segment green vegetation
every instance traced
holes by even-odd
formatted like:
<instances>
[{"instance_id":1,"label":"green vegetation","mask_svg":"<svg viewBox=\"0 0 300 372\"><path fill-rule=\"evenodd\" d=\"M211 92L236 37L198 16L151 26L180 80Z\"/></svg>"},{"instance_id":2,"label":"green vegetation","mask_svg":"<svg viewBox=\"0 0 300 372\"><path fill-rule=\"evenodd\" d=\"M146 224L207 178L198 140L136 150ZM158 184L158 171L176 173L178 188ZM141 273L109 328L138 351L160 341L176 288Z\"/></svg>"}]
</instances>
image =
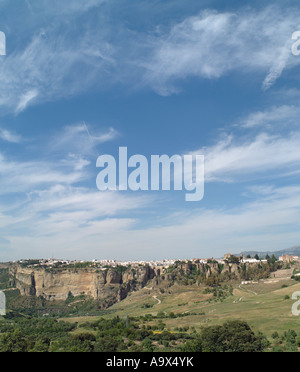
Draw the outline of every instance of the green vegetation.
<instances>
[{"instance_id":1,"label":"green vegetation","mask_svg":"<svg viewBox=\"0 0 300 372\"><path fill-rule=\"evenodd\" d=\"M0 269L0 290L1 290L9 288L9 281L10 279L9 274L9 270L7 269Z\"/></svg>"},{"instance_id":2,"label":"green vegetation","mask_svg":"<svg viewBox=\"0 0 300 372\"><path fill-rule=\"evenodd\" d=\"M64 339L69 339L68 333L75 329L77 325L63 322L58 322L52 319L44 319L16 317L12 320L0 322L0 352L44 352L51 351L52 347Z\"/></svg>"},{"instance_id":3,"label":"green vegetation","mask_svg":"<svg viewBox=\"0 0 300 372\"><path fill-rule=\"evenodd\" d=\"M240 261L239 257L233 256L227 259L228 264L229 263L234 264L238 264Z\"/></svg>"},{"instance_id":4,"label":"green vegetation","mask_svg":"<svg viewBox=\"0 0 300 372\"><path fill-rule=\"evenodd\" d=\"M43 297L25 296L20 296L20 290L12 290L6 291L6 300L8 312L14 314L19 313L26 316L38 317L41 316L62 317L79 316L101 316L104 312L102 307L105 302L110 300L95 300L89 297L83 295L75 297L70 293L65 301L46 301ZM108 310L104 313L109 314L114 312L113 310Z\"/></svg>"},{"instance_id":5,"label":"green vegetation","mask_svg":"<svg viewBox=\"0 0 300 372\"><path fill-rule=\"evenodd\" d=\"M20 266L24 268L31 266L38 265L36 266L40 266L40 261L38 260L28 260L20 262L19 261Z\"/></svg>"},{"instance_id":6,"label":"green vegetation","mask_svg":"<svg viewBox=\"0 0 300 372\"><path fill-rule=\"evenodd\" d=\"M204 290L204 294L212 294L214 298L211 298L207 301L212 302L210 301L218 302L222 302L227 298L230 296L233 296L233 289L232 285L228 286L226 285L222 287L215 287L213 288L209 287Z\"/></svg>"},{"instance_id":7,"label":"green vegetation","mask_svg":"<svg viewBox=\"0 0 300 372\"><path fill-rule=\"evenodd\" d=\"M241 279L248 281L251 280L257 281L258 280L269 278L271 274L272 273L276 271L281 269L284 265L282 263L270 258L267 263L261 263L257 265L249 265L243 264L240 269Z\"/></svg>"},{"instance_id":8,"label":"green vegetation","mask_svg":"<svg viewBox=\"0 0 300 372\"><path fill-rule=\"evenodd\" d=\"M127 298L113 305L110 297L97 301L83 295L75 297L70 291L66 301L46 301L44 297L21 296L19 291L9 286L10 280L7 269L0 269L0 286L5 290L8 310L6 318L0 321L0 351L83 352L109 351L156 352L160 351L233 352L260 352L264 351L297 352L300 345L300 318L292 315L291 310L293 303L292 294L300 290L300 283L296 280L299 269L291 264L291 269L277 270L282 268L282 264L269 257L268 262L253 265L233 264L233 270L229 273L228 266L215 263L210 267L204 265L178 262L159 277L156 284L129 293ZM113 269L122 273L126 268L120 266ZM116 287L116 291L123 287Z\"/></svg>"},{"instance_id":9,"label":"green vegetation","mask_svg":"<svg viewBox=\"0 0 300 372\"><path fill-rule=\"evenodd\" d=\"M208 287L203 284L190 286L176 285L168 288L162 293L145 289L132 294L121 302L114 305L108 309L114 311L113 316L123 317L127 314L131 317L157 316L158 312L164 314L163 322L168 330L174 330L178 325L178 319L167 318L168 313L185 314L180 320L180 327L195 327L198 333L203 326L222 325L225 321L245 319L255 332L261 332L267 336L270 342L274 330L282 334L290 329L295 329L300 335L300 318L292 315L292 305L296 302L292 298L292 294L300 290L300 283L288 278L288 273L279 271L276 275L283 275L282 279L273 278L242 286L239 281L224 284L220 287ZM143 304L150 304L149 298L156 294L162 303L155 303L153 298L154 307L148 308ZM112 316L108 314L104 317L110 318Z\"/></svg>"},{"instance_id":10,"label":"green vegetation","mask_svg":"<svg viewBox=\"0 0 300 372\"><path fill-rule=\"evenodd\" d=\"M300 272L299 268L297 268L293 270L292 280L293 279L297 281L300 281Z\"/></svg>"},{"instance_id":11,"label":"green vegetation","mask_svg":"<svg viewBox=\"0 0 300 372\"><path fill-rule=\"evenodd\" d=\"M199 334L194 329L190 333L188 326L177 332L172 332L165 330L165 325L160 319L155 326L145 326L140 319L135 318L123 319L116 317L110 320L102 318L95 321L80 324L58 321L53 319L21 318L16 317L12 320L0 322L0 352L123 352L127 351L136 352L155 352L159 351L174 352L178 351L189 352L212 352L216 351L227 352L243 352L247 351L262 352L270 346L264 335L259 334L255 335L247 324L241 321L226 322L223 326L204 327Z\"/></svg>"},{"instance_id":12,"label":"green vegetation","mask_svg":"<svg viewBox=\"0 0 300 372\"><path fill-rule=\"evenodd\" d=\"M187 264L178 261L173 265L168 268L167 273L171 275L173 281L181 285L188 286L201 283L211 287L218 287L225 283L240 279L245 281L266 279L274 272L283 268L283 263L277 261L275 257L269 258L267 262L254 265L244 264L240 263L240 259L234 256L225 261L232 265L236 265L236 270L232 272L225 270L224 271L225 265L213 260L207 260L208 264L200 265L196 263L191 263ZM211 275L207 276L207 272L212 271ZM162 279L164 279L164 275L161 275Z\"/></svg>"},{"instance_id":13,"label":"green vegetation","mask_svg":"<svg viewBox=\"0 0 300 372\"><path fill-rule=\"evenodd\" d=\"M194 340L187 342L182 348L183 351L188 352L264 352L270 345L265 336L260 333L255 335L247 323L242 321L229 321L220 326L213 326L205 328L203 330L200 334L196 336Z\"/></svg>"},{"instance_id":14,"label":"green vegetation","mask_svg":"<svg viewBox=\"0 0 300 372\"><path fill-rule=\"evenodd\" d=\"M281 336L277 333L279 332L274 332L272 336L274 341L272 351L275 352L298 352L298 350L300 346L300 333L299 335L293 330L289 330L283 333L285 334L281 335Z\"/></svg>"}]
</instances>

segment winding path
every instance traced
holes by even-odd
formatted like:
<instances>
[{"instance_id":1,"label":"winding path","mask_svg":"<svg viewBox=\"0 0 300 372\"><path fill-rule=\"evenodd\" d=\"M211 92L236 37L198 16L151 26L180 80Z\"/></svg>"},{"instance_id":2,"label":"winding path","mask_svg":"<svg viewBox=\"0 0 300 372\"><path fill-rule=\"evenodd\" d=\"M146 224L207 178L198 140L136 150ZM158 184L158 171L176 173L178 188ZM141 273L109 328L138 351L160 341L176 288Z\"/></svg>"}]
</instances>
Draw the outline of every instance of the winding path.
<instances>
[{"instance_id":1,"label":"winding path","mask_svg":"<svg viewBox=\"0 0 300 372\"><path fill-rule=\"evenodd\" d=\"M158 296L153 296L154 299L158 301L158 304L161 304L163 302L156 297Z\"/></svg>"}]
</instances>

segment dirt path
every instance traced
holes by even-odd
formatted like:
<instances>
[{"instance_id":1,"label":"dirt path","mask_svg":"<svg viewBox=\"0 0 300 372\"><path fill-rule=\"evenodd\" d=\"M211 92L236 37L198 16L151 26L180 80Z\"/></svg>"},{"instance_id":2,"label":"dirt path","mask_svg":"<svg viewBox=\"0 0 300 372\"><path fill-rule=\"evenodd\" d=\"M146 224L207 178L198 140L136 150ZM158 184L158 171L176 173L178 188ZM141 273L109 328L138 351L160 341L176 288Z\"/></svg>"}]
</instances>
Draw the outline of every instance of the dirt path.
<instances>
[{"instance_id":1,"label":"dirt path","mask_svg":"<svg viewBox=\"0 0 300 372\"><path fill-rule=\"evenodd\" d=\"M241 283L239 286L240 289L245 291L249 293L251 293L257 296L258 294L255 292L241 287L242 285Z\"/></svg>"},{"instance_id":2,"label":"dirt path","mask_svg":"<svg viewBox=\"0 0 300 372\"><path fill-rule=\"evenodd\" d=\"M233 301L233 303L238 303L242 301L243 297L240 297L238 301Z\"/></svg>"},{"instance_id":3,"label":"dirt path","mask_svg":"<svg viewBox=\"0 0 300 372\"><path fill-rule=\"evenodd\" d=\"M158 304L161 304L163 302L161 300L156 297L158 296L153 296L154 299L158 301Z\"/></svg>"}]
</instances>

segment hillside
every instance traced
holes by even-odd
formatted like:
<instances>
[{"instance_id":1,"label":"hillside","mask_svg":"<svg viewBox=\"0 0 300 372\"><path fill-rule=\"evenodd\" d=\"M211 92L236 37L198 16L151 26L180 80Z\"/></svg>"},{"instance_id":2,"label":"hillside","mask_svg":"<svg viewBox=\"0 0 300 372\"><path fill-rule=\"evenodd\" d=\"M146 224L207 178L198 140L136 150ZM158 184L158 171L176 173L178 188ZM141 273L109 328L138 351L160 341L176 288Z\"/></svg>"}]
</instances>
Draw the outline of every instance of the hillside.
<instances>
[{"instance_id":1,"label":"hillside","mask_svg":"<svg viewBox=\"0 0 300 372\"><path fill-rule=\"evenodd\" d=\"M291 268L275 262L253 264L229 263L220 264L212 260L209 264L179 262L161 271L142 266L137 268L109 268L102 271L90 267L82 268L57 268L51 270L39 267L24 267L20 265L12 265L7 269L1 269L2 287L5 291L9 310L27 315L71 317L82 323L91 316L104 316L109 318L117 315L123 318L127 315L137 317L161 313L166 319L166 327L172 329L177 327L176 317L168 317L170 313L181 316L180 324L198 329L205 325L216 324L228 319L245 319L254 327L269 334L275 322L281 330L288 328L295 319L291 318L291 301L282 299L286 296L291 297L294 291L300 290L299 283L291 279L296 265ZM241 283L251 283L246 285Z\"/></svg>"},{"instance_id":2,"label":"hillside","mask_svg":"<svg viewBox=\"0 0 300 372\"><path fill-rule=\"evenodd\" d=\"M291 310L293 304L292 295L295 291L300 291L300 283L290 279L291 270L286 271L278 271L272 279L261 280L252 284L242 285L237 282L230 285L223 285L218 288L208 288L202 285L198 286L189 286L175 285L164 292L149 288L145 288L137 293L133 293L120 303L114 305L109 309L111 313L107 317L117 316L124 317L129 316L151 318L148 314L162 314L164 323L167 329L175 331L179 327L195 328L198 332L203 326L221 324L227 320L245 320L256 331L260 331L270 337L275 330L280 333L293 329L300 330L300 317L293 316ZM180 322L171 314L180 315ZM154 323L150 321L145 321L145 325Z\"/></svg>"},{"instance_id":3,"label":"hillside","mask_svg":"<svg viewBox=\"0 0 300 372\"><path fill-rule=\"evenodd\" d=\"M115 291L111 293L111 305L107 302L103 307L103 299L81 294L77 296L70 295L65 299L46 300L41 295L37 296L39 290L47 291L56 282L56 293L71 289L60 287L60 279L66 275L65 268L52 273L52 281L40 288L36 281L41 272L41 268L28 272L28 268L14 268L0 270L1 286L5 291L9 308L7 315L0 325L0 337L2 326L4 334L8 326L12 327L12 338L14 326L27 337L42 328L53 339L49 345L47 338L40 340L33 337L26 343L26 349L43 349L47 351L93 351L97 350L108 351L162 351L194 350L200 336L217 330L222 332L231 327L239 334L238 327L260 339L260 332L268 338L264 348L271 350L279 347L286 351L291 347L295 349L298 341L294 340L292 347L287 341L291 335L300 334L300 318L292 314L292 307L295 302L292 298L293 293L300 291L300 283L293 275L300 270L300 263L285 266L281 263L254 264L228 264L222 265L212 262L208 265L178 262L161 273L157 273L153 278L129 291L124 299L117 301ZM91 268L70 270L68 275L92 275ZM28 278L32 279L21 296L20 288ZM19 289L7 286L14 284L12 280L19 280ZM132 267L122 273L121 278L127 278ZM3 341L0 346L6 351L7 343ZM252 342L244 347L255 347ZM278 335L276 341L273 336L277 331ZM53 332L53 326L60 334ZM116 289L124 284L118 283ZM106 282L104 286L113 284ZM209 347L215 347L213 342Z\"/></svg>"},{"instance_id":4,"label":"hillside","mask_svg":"<svg viewBox=\"0 0 300 372\"><path fill-rule=\"evenodd\" d=\"M210 286L217 286L221 283L236 280L249 280L265 278L281 264L271 263L244 264L240 262L231 263L227 261L220 263L211 259L208 263L178 262L166 268L152 268L146 265L140 265L136 267L129 266L127 267L121 266L105 268L96 268L89 264L84 267L63 266L50 268L35 264L11 264L8 270L10 288L16 288L22 297L51 302L66 301L70 298L84 296L98 301L98 306L103 309L123 300L131 293L141 290L147 285L153 288L171 288L175 283L184 285L203 284Z\"/></svg>"}]
</instances>

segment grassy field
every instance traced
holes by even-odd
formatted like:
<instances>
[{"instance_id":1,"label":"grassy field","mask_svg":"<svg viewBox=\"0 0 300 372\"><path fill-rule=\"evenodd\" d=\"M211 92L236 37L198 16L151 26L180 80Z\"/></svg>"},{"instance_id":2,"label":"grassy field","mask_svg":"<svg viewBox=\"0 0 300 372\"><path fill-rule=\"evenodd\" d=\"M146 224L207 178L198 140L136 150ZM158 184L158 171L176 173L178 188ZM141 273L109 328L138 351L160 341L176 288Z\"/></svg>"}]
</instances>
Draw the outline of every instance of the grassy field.
<instances>
[{"instance_id":1,"label":"grassy field","mask_svg":"<svg viewBox=\"0 0 300 372\"><path fill-rule=\"evenodd\" d=\"M243 285L239 283L233 283L233 292L226 291L225 299L221 301L215 298L212 293L206 293L204 286L183 286L175 285L168 289L164 293L146 288L129 296L121 302L112 306L104 317L110 318L116 316L124 317L129 316L139 317L148 314L156 315L160 313L167 315L171 313L178 314L185 313L183 317L177 318L163 318L162 320L168 330L172 331L179 327L194 327L198 330L207 325L221 324L225 321L238 319L247 321L254 331L262 331L268 338L276 331L281 334L288 330L293 329L300 334L300 317L293 316L291 309L295 301L291 299L293 293L300 290L300 283L286 278L278 278L266 281L261 281L257 284ZM67 321L76 321L80 323L96 319L91 317L72 318ZM157 323L157 320L144 321L145 325Z\"/></svg>"}]
</instances>

